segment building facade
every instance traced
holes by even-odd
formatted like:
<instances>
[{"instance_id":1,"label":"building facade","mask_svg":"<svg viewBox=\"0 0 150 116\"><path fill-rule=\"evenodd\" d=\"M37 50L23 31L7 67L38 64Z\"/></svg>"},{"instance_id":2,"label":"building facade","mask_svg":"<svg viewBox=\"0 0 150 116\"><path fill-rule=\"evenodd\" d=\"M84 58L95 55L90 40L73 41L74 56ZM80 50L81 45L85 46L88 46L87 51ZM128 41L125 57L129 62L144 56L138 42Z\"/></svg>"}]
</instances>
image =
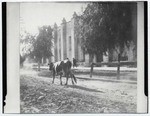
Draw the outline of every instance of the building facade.
<instances>
[{"instance_id":1,"label":"building facade","mask_svg":"<svg viewBox=\"0 0 150 116\"><path fill-rule=\"evenodd\" d=\"M107 52L107 54L95 54L94 56L86 53L85 55L84 51L81 46L81 40L76 36L78 32L77 28L76 27L76 21L77 15L78 14L74 13L72 19L68 22L67 23L64 17L60 26L58 26L55 22L53 29L53 42L54 44L52 48L53 54L52 58L51 56L51 61L54 62L63 60L67 58L68 58L72 61L73 57L74 58L79 62L81 62L85 64L89 64L92 62L102 62L117 61L118 59L118 55L115 49ZM121 59L123 61L136 61L137 59L137 48L136 43L131 42L127 47L125 44L124 50L122 54ZM133 37L135 41L137 38L137 27L135 26L133 26ZM137 21L135 17L133 17L133 25L136 25Z\"/></svg>"},{"instance_id":2,"label":"building facade","mask_svg":"<svg viewBox=\"0 0 150 116\"><path fill-rule=\"evenodd\" d=\"M62 24L59 26L57 26L56 22L54 25L54 48L53 52L54 56L53 55L52 61L56 62L57 61L63 60L67 58L69 58L71 60L74 58L78 60L80 62L84 61L85 59L85 55L81 47L80 40L76 37L75 36L76 31L75 30L75 25L76 15L77 17L76 13L74 13L72 19L68 22L66 22L65 17L62 21Z\"/></svg>"}]
</instances>

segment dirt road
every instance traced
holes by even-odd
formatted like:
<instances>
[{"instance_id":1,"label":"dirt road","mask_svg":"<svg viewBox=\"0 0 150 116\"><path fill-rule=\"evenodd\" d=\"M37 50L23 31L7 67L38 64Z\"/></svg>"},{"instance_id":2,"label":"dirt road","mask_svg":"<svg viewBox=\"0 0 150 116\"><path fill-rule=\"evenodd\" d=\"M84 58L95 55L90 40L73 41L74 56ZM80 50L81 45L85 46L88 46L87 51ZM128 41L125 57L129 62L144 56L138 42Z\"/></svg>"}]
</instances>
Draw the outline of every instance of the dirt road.
<instances>
[{"instance_id":1,"label":"dirt road","mask_svg":"<svg viewBox=\"0 0 150 116\"><path fill-rule=\"evenodd\" d=\"M136 95L137 97L136 91L137 87L136 82L132 81L116 81L101 79L96 76L91 79L91 78L87 77L87 75L76 75L78 82L76 85L72 85L71 80L69 80L68 86L62 85L61 87L60 82L58 77L57 77L54 84L52 84L52 76L51 76L49 71L43 71L39 72L28 70L21 70L20 74L21 90L21 113L128 113L135 113L136 111ZM63 78L63 84L65 84L65 78Z\"/></svg>"}]
</instances>

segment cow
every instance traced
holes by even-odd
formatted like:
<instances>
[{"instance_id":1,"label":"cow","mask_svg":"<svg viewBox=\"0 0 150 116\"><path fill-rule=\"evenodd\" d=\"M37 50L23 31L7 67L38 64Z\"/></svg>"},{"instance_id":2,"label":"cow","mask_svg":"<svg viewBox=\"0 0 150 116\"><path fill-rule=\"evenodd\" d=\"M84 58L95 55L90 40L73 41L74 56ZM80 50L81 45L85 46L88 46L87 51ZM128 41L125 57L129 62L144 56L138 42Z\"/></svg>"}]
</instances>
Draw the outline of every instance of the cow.
<instances>
[{"instance_id":1,"label":"cow","mask_svg":"<svg viewBox=\"0 0 150 116\"><path fill-rule=\"evenodd\" d=\"M52 71L53 75L53 79L52 83L54 83L55 77L56 75L60 75L60 83L62 86L62 76L65 76L66 78L66 84L65 85L69 84L68 83L68 78L70 77L72 81L72 84L74 84L74 82L77 83L77 80L71 70L71 68L72 64L70 60L66 59L67 60L59 61L54 63L50 63L49 66L49 70Z\"/></svg>"}]
</instances>

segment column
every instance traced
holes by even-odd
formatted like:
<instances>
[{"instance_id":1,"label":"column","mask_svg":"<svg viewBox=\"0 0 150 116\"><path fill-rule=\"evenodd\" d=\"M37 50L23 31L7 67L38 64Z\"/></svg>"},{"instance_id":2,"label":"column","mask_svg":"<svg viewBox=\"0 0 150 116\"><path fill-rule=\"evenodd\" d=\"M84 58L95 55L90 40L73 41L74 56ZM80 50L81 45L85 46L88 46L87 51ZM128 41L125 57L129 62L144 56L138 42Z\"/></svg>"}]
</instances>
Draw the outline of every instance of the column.
<instances>
[{"instance_id":1,"label":"column","mask_svg":"<svg viewBox=\"0 0 150 116\"><path fill-rule=\"evenodd\" d=\"M55 58L54 57L55 53L54 46L55 48L54 43L54 38L52 42L53 44L53 46L51 48L53 56L51 56L51 62L55 62Z\"/></svg>"},{"instance_id":2,"label":"column","mask_svg":"<svg viewBox=\"0 0 150 116\"><path fill-rule=\"evenodd\" d=\"M71 36L71 50L72 54L71 52L72 56L71 61L74 57L75 59L75 48L74 44L75 46L74 33L74 19L73 17L71 21L72 23Z\"/></svg>"},{"instance_id":3,"label":"column","mask_svg":"<svg viewBox=\"0 0 150 116\"><path fill-rule=\"evenodd\" d=\"M60 59L60 55L59 50L60 48L59 43L60 45L59 37L57 37L57 58L58 62Z\"/></svg>"},{"instance_id":4,"label":"column","mask_svg":"<svg viewBox=\"0 0 150 116\"><path fill-rule=\"evenodd\" d=\"M96 55L94 54L93 62L96 63L97 61Z\"/></svg>"},{"instance_id":5,"label":"column","mask_svg":"<svg viewBox=\"0 0 150 116\"><path fill-rule=\"evenodd\" d=\"M89 64L89 62L90 58L88 57L90 57L88 53L86 53L85 56L85 63L88 64Z\"/></svg>"},{"instance_id":6,"label":"column","mask_svg":"<svg viewBox=\"0 0 150 116\"><path fill-rule=\"evenodd\" d=\"M63 47L63 26L61 26L61 37L60 35L61 41L60 40L61 44L60 48L61 46L61 60L65 59L64 58L64 54L63 50L64 52Z\"/></svg>"},{"instance_id":7,"label":"column","mask_svg":"<svg viewBox=\"0 0 150 116\"><path fill-rule=\"evenodd\" d=\"M69 39L71 38L67 37L66 40L66 42L67 46L66 44L67 48L66 50L67 52L67 58L69 58Z\"/></svg>"},{"instance_id":8,"label":"column","mask_svg":"<svg viewBox=\"0 0 150 116\"><path fill-rule=\"evenodd\" d=\"M57 42L57 35L58 37L57 32L57 24L55 22L54 27L54 55L55 61L58 61L58 57L57 50L58 49L57 44L58 40Z\"/></svg>"}]
</instances>

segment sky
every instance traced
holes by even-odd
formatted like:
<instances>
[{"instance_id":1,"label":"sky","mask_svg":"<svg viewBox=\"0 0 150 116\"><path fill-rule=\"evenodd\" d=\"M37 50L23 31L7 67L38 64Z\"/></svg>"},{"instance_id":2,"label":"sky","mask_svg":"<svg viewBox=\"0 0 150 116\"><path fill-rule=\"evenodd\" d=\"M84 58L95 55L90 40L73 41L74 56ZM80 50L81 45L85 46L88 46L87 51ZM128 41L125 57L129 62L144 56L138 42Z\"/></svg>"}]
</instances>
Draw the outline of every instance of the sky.
<instances>
[{"instance_id":1,"label":"sky","mask_svg":"<svg viewBox=\"0 0 150 116\"><path fill-rule=\"evenodd\" d=\"M86 4L84 3L20 3L20 28L22 33L23 29L32 34L34 34L38 33L38 27L40 27L44 25L49 25L51 26L55 24L56 22L59 27L61 23L63 18L65 18L67 22L71 20L72 17L74 12L78 13L76 14L81 14L83 10L86 6Z\"/></svg>"}]
</instances>

